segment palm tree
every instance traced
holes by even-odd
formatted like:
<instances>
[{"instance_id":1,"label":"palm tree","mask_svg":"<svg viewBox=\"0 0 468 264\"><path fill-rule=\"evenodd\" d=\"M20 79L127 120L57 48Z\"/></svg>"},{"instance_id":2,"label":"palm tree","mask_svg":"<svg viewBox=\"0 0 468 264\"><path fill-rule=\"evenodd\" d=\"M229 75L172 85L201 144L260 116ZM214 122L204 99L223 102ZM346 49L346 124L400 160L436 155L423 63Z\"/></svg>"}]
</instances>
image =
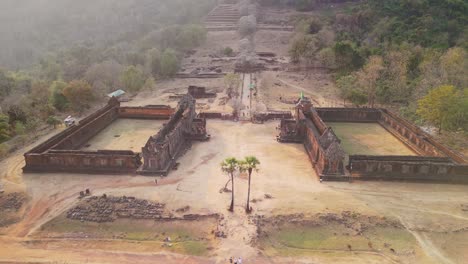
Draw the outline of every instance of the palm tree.
<instances>
[{"instance_id":1,"label":"palm tree","mask_svg":"<svg viewBox=\"0 0 468 264\"><path fill-rule=\"evenodd\" d=\"M239 162L236 158L232 157L228 157L230 158L226 158L221 164L221 167L222 171L226 173L230 176L231 180L232 189L231 191L232 197L231 204L229 210L230 212L234 211L234 172L239 169Z\"/></svg>"},{"instance_id":2,"label":"palm tree","mask_svg":"<svg viewBox=\"0 0 468 264\"><path fill-rule=\"evenodd\" d=\"M248 192L246 208L246 212L249 213L251 212L250 205L249 206L250 200L251 178L251 175L253 170L258 171L258 165L260 165L260 161L254 156L248 156L244 158L244 160L239 164L241 164L240 168L245 171L248 171L248 176L249 174L248 181Z\"/></svg>"}]
</instances>

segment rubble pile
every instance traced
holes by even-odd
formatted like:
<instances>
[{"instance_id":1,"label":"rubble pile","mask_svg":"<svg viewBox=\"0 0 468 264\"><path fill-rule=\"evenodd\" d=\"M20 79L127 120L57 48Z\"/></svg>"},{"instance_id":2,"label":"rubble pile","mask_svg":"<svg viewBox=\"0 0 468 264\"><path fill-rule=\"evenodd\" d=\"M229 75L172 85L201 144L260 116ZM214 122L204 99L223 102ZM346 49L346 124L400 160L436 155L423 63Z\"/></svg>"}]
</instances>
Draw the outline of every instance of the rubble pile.
<instances>
[{"instance_id":1,"label":"rubble pile","mask_svg":"<svg viewBox=\"0 0 468 264\"><path fill-rule=\"evenodd\" d=\"M348 229L351 235L360 235L369 228L374 227L391 227L399 229L403 229L404 227L399 221L387 219L385 217L371 216L367 216L356 212L348 211L344 211L340 214L334 213L320 213L310 217L306 217L302 214L282 215L270 218L266 218L262 216L258 216L254 221L257 225L258 229L258 234L262 234L262 228L267 226L280 227L286 224L293 224L303 226L325 226L331 224L337 224L342 225Z\"/></svg>"},{"instance_id":2,"label":"rubble pile","mask_svg":"<svg viewBox=\"0 0 468 264\"><path fill-rule=\"evenodd\" d=\"M25 196L19 193L10 193L8 194L0 194L0 211L4 212L7 211L18 211L22 206L25 201Z\"/></svg>"},{"instance_id":3,"label":"rubble pile","mask_svg":"<svg viewBox=\"0 0 468 264\"><path fill-rule=\"evenodd\" d=\"M120 197L109 197L104 195L99 197L93 196L85 200L79 205L71 209L67 213L67 218L76 220L103 223L101 222L112 222L119 218L148 219L160 219L164 217L165 209L165 204L151 202L146 200L138 199L134 197L128 197L124 196Z\"/></svg>"}]
</instances>

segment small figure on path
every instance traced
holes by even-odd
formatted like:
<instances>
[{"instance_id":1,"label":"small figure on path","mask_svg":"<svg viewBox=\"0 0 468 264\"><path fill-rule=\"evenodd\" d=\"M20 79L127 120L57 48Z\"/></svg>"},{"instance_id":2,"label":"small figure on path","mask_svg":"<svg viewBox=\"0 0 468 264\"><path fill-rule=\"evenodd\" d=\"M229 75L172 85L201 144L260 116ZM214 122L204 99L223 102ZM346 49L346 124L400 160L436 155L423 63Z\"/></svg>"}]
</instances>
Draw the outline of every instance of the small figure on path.
<instances>
[{"instance_id":1,"label":"small figure on path","mask_svg":"<svg viewBox=\"0 0 468 264\"><path fill-rule=\"evenodd\" d=\"M230 256L229 263L233 263L233 258L231 257Z\"/></svg>"},{"instance_id":2,"label":"small figure on path","mask_svg":"<svg viewBox=\"0 0 468 264\"><path fill-rule=\"evenodd\" d=\"M242 258L239 258L237 262L237 264L242 264Z\"/></svg>"},{"instance_id":3,"label":"small figure on path","mask_svg":"<svg viewBox=\"0 0 468 264\"><path fill-rule=\"evenodd\" d=\"M157 186L158 182L158 181L156 177L154 181Z\"/></svg>"}]
</instances>

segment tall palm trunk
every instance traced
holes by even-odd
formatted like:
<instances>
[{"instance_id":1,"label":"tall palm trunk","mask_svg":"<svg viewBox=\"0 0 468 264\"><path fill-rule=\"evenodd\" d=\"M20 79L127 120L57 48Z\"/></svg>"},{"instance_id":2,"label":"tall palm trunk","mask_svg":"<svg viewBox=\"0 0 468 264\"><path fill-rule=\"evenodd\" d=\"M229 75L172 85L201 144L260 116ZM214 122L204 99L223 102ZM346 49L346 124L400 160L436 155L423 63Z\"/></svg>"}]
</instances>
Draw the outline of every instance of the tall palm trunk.
<instances>
[{"instance_id":1,"label":"tall palm trunk","mask_svg":"<svg viewBox=\"0 0 468 264\"><path fill-rule=\"evenodd\" d=\"M246 212L249 213L250 213L251 209L250 211L250 203L249 205L250 200L250 196L251 182L251 176L252 170L250 167L248 171L249 172L248 183L248 192L246 208Z\"/></svg>"},{"instance_id":2,"label":"tall palm trunk","mask_svg":"<svg viewBox=\"0 0 468 264\"><path fill-rule=\"evenodd\" d=\"M232 197L231 204L229 210L229 211L233 212L234 210L234 177L232 172L231 174L231 179L232 193L231 191Z\"/></svg>"}]
</instances>

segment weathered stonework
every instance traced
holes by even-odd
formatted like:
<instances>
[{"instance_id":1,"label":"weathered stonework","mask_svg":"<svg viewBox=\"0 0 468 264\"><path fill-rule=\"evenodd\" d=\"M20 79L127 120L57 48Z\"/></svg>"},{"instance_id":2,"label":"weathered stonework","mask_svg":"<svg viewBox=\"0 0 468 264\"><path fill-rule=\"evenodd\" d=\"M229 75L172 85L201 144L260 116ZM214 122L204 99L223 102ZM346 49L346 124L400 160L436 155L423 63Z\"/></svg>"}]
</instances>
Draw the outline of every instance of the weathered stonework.
<instances>
[{"instance_id":1,"label":"weathered stonework","mask_svg":"<svg viewBox=\"0 0 468 264\"><path fill-rule=\"evenodd\" d=\"M297 103L295 119L283 119L279 128L280 132L278 138L279 142L303 143L310 159L319 176L325 180L372 179L453 182L468 183L468 163L463 156L437 142L436 140L416 126L393 113L385 109L357 108L314 108L306 98ZM327 126L325 122L365 122L378 123L420 156L386 156L350 155L346 168L342 167L346 156L340 145L340 141L331 128Z\"/></svg>"},{"instance_id":2,"label":"weathered stonework","mask_svg":"<svg viewBox=\"0 0 468 264\"><path fill-rule=\"evenodd\" d=\"M345 174L344 167L344 160L345 154L340 145L340 141L336 136L332 129L326 126L324 122L322 121L313 107L309 99L303 98L298 103L296 107L295 120L282 120L279 128L280 132L278 139L279 142L302 142L311 161L315 169L321 178L332 177L340 177Z\"/></svg>"},{"instance_id":3,"label":"weathered stonework","mask_svg":"<svg viewBox=\"0 0 468 264\"><path fill-rule=\"evenodd\" d=\"M196 118L195 105L195 99L188 94L180 100L175 112L171 117L168 123L159 131L157 135L151 137L142 149L142 153L144 161L142 168L139 171L140 174L149 175L167 175L174 166L177 160L191 145L192 140L198 140L202 141L210 139L206 132L206 120L202 119Z\"/></svg>"},{"instance_id":4,"label":"weathered stonework","mask_svg":"<svg viewBox=\"0 0 468 264\"><path fill-rule=\"evenodd\" d=\"M110 150L84 151L78 150L93 137L118 118L157 119L167 119L171 125L163 127L158 135L162 136L156 141L169 143L160 149L174 150L168 146L175 147L179 150L189 146L191 140L206 140L208 137L206 133L206 119L195 118L194 105L195 100L188 94L179 102L179 107L175 110L168 106L121 107L119 102L114 98L110 99L107 105L82 120L76 125L70 127L24 154L26 163L23 172L66 172L90 174L94 173L107 174L121 174L136 173L145 163L150 164L148 159L153 158L164 161L166 152L154 153L145 157L138 153L127 150ZM170 129L171 126L175 129Z\"/></svg>"}]
</instances>

